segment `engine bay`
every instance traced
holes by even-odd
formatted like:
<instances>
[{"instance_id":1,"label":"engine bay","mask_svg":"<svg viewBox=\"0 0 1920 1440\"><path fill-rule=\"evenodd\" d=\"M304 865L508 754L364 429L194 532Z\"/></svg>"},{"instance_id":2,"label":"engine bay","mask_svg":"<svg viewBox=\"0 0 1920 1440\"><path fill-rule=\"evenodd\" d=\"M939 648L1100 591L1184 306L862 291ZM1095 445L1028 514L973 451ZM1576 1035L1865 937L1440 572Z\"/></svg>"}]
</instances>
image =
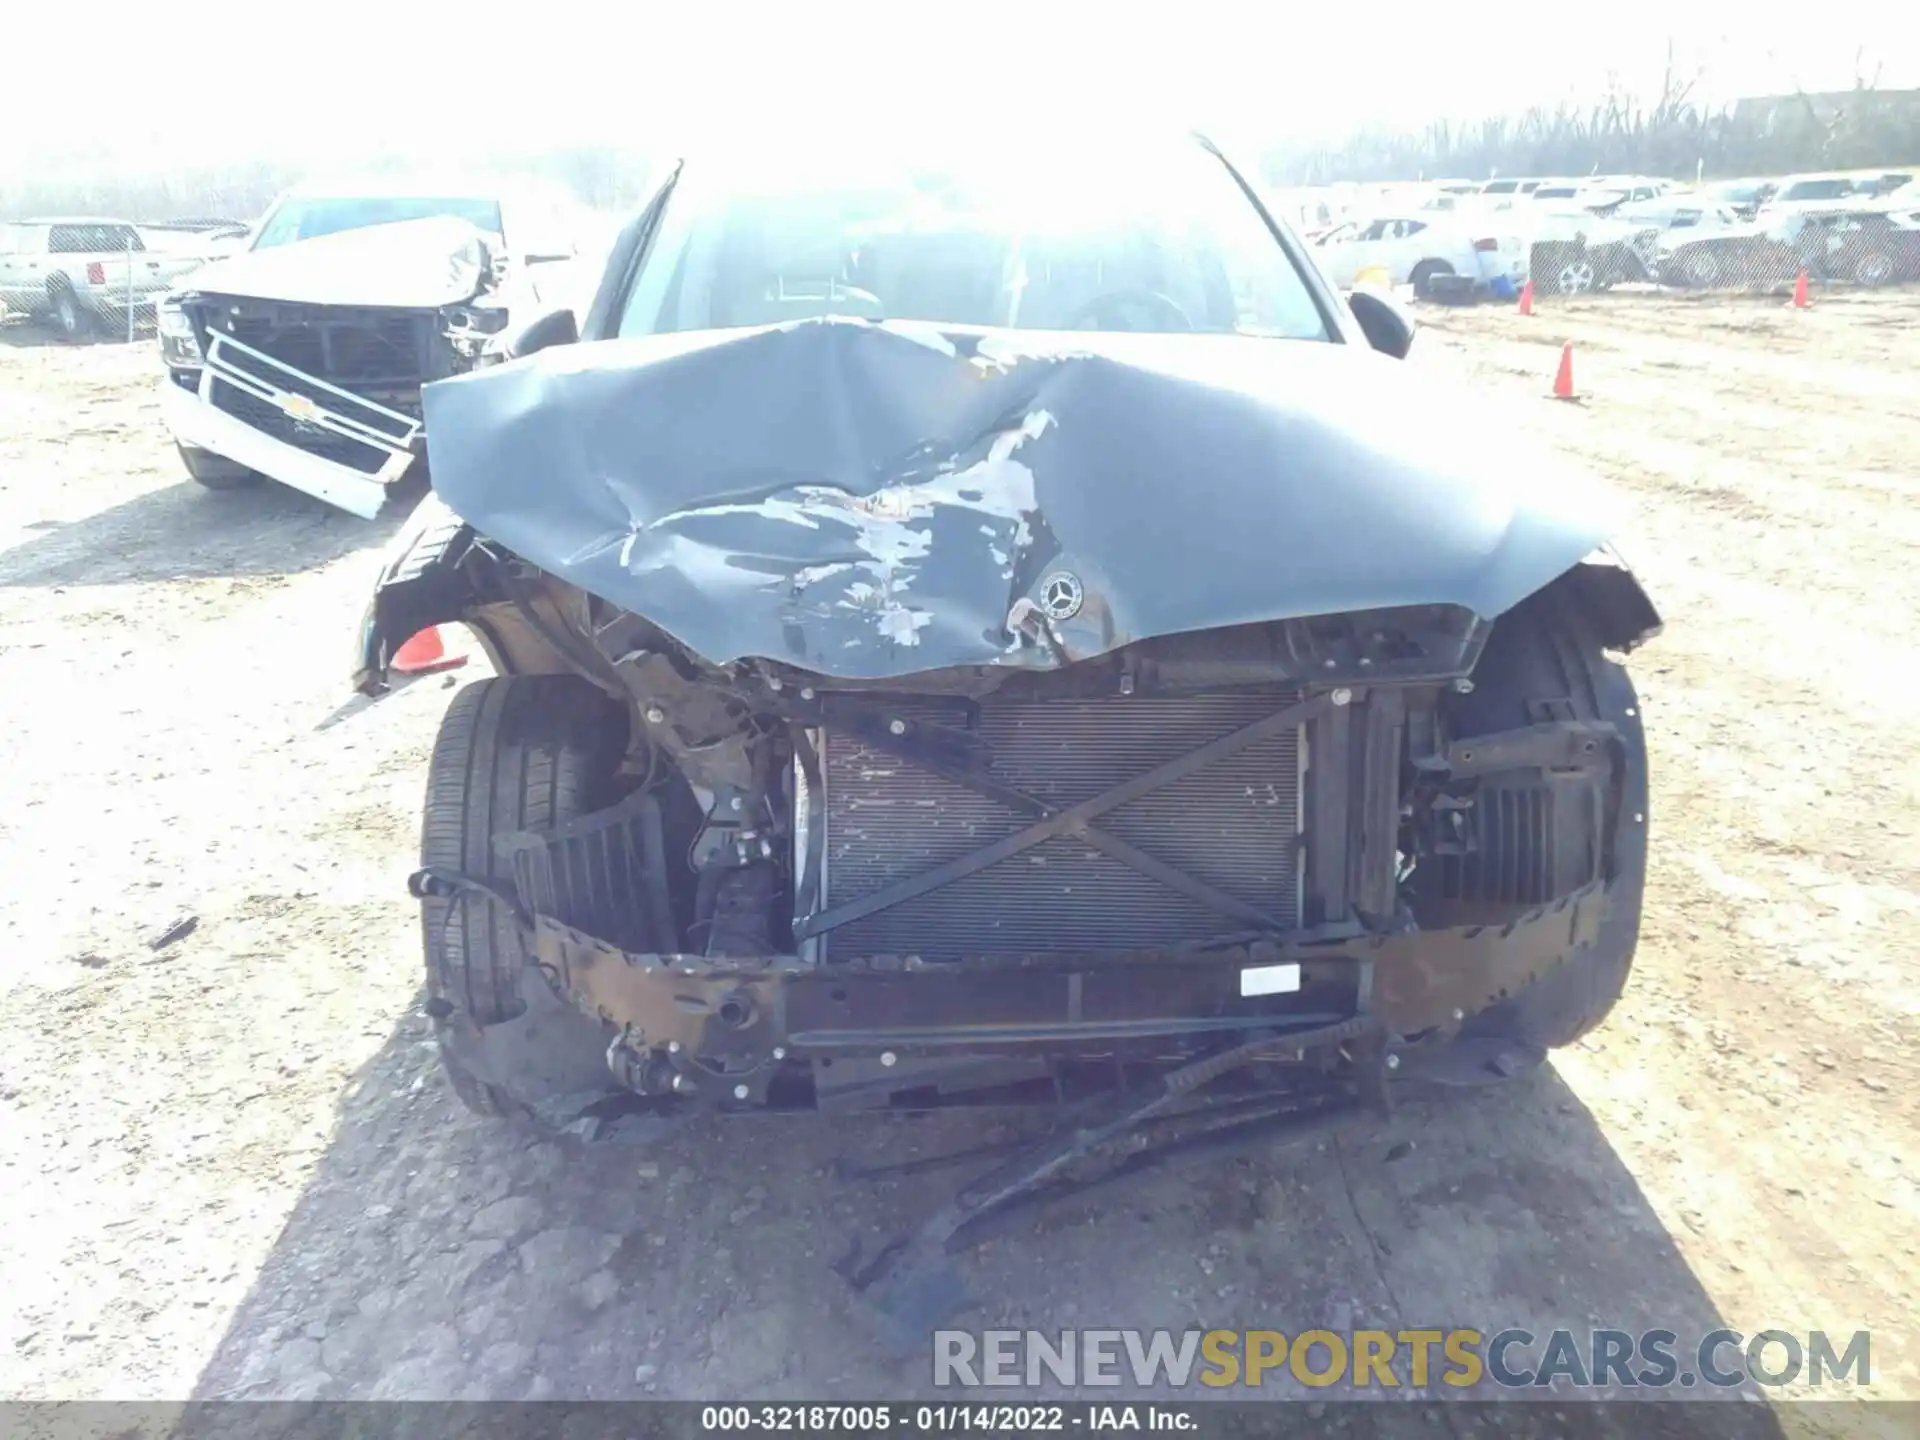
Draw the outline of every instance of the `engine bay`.
<instances>
[{"instance_id":1,"label":"engine bay","mask_svg":"<svg viewBox=\"0 0 1920 1440\"><path fill-rule=\"evenodd\" d=\"M657 796L676 950L716 956L791 954L818 966L882 954L941 964L974 955L1188 948L1251 930L1276 936L1353 917L1312 901L1307 890L1310 718L1349 707L1353 689L1328 681L1452 672L1471 658L1480 627L1440 607L1392 617L1345 617L1321 625L1286 622L1144 642L1056 672L960 668L889 684L840 682L760 661L708 666L643 619L577 593L546 622L581 670L620 698L630 714L625 770L634 788ZM1397 864L1389 852L1364 888L1392 913ZM1391 784L1397 793L1402 722L1395 721Z\"/></svg>"}]
</instances>

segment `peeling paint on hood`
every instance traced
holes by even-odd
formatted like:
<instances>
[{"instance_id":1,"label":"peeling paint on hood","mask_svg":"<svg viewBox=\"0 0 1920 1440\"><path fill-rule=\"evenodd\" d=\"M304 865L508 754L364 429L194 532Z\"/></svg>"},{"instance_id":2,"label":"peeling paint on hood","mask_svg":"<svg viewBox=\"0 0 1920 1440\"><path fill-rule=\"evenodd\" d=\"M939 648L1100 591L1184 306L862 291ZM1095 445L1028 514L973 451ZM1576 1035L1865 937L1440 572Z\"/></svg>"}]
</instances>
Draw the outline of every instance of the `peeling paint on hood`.
<instances>
[{"instance_id":1,"label":"peeling paint on hood","mask_svg":"<svg viewBox=\"0 0 1920 1440\"><path fill-rule=\"evenodd\" d=\"M569 346L431 385L423 392L436 492L476 529L558 576L653 621L712 663L759 655L844 679L879 679L967 664L1052 668L1147 637L1338 611L1427 603L1461 604L1492 618L1578 562L1611 534L1616 513L1606 494L1443 378L1349 345L1230 336L974 332L843 320L812 320L759 329L656 336Z\"/></svg>"},{"instance_id":2,"label":"peeling paint on hood","mask_svg":"<svg viewBox=\"0 0 1920 1440\"><path fill-rule=\"evenodd\" d=\"M432 217L359 228L244 253L203 266L183 285L182 290L284 302L388 308L435 309L473 299L485 285L488 258L481 232L466 221L452 217Z\"/></svg>"}]
</instances>

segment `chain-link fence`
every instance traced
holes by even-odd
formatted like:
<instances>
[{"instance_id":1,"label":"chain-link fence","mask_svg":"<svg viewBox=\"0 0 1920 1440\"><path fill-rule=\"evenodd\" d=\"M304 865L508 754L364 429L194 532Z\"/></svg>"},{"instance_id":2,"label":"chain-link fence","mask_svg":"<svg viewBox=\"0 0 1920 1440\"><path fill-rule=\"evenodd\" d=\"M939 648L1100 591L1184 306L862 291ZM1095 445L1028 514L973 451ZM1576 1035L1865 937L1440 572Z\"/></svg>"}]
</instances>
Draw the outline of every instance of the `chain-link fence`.
<instances>
[{"instance_id":1,"label":"chain-link fence","mask_svg":"<svg viewBox=\"0 0 1920 1440\"><path fill-rule=\"evenodd\" d=\"M149 225L90 220L29 221L0 224L0 323L37 331L67 342L133 340L154 330L159 298L218 253L243 228L223 222L191 221Z\"/></svg>"},{"instance_id":2,"label":"chain-link fence","mask_svg":"<svg viewBox=\"0 0 1920 1440\"><path fill-rule=\"evenodd\" d=\"M1597 294L1624 286L1652 286L1679 291L1766 293L1790 292L1804 272L1810 285L1864 287L1920 283L1920 210L1882 207L1797 213L1747 225L1661 229L1596 223L1593 232L1553 239L1537 239L1530 245L1528 271L1536 297Z\"/></svg>"}]
</instances>

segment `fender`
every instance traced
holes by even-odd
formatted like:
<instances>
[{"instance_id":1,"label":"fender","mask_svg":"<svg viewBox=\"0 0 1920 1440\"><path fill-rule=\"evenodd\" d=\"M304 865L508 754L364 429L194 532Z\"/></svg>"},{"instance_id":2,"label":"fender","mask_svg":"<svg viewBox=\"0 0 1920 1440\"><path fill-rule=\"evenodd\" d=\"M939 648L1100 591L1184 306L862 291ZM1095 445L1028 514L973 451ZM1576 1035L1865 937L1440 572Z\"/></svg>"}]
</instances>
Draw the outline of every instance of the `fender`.
<instances>
[{"instance_id":1,"label":"fender","mask_svg":"<svg viewBox=\"0 0 1920 1440\"><path fill-rule=\"evenodd\" d=\"M438 495L429 492L389 548L373 593L363 611L350 685L359 695L376 699L394 689L390 677L393 656L410 637L431 626L459 623L475 638L496 675L579 673L579 666L549 637L567 627L549 586L534 587L531 617L509 598L495 572L502 556L498 546L490 545Z\"/></svg>"},{"instance_id":2,"label":"fender","mask_svg":"<svg viewBox=\"0 0 1920 1440\"><path fill-rule=\"evenodd\" d=\"M1658 610L1626 561L1611 544L1601 546L1557 582L1567 585L1590 620L1603 646L1627 654L1660 634L1665 626Z\"/></svg>"}]
</instances>

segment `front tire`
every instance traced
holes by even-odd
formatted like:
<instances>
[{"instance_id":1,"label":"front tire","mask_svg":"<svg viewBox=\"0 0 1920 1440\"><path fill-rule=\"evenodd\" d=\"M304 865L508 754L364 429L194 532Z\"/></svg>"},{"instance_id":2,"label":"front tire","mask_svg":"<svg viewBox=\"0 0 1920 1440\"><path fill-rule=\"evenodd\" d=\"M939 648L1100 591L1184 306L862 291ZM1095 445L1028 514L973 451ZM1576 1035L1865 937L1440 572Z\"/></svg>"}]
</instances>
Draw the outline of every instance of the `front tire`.
<instances>
[{"instance_id":1,"label":"front tire","mask_svg":"<svg viewBox=\"0 0 1920 1440\"><path fill-rule=\"evenodd\" d=\"M1451 265L1446 262L1437 260L1423 260L1414 267L1410 275L1410 280L1416 299L1432 299L1434 279L1456 273Z\"/></svg>"},{"instance_id":2,"label":"front tire","mask_svg":"<svg viewBox=\"0 0 1920 1440\"><path fill-rule=\"evenodd\" d=\"M54 286L50 293L49 319L57 336L69 343L76 343L86 338L89 330L89 316L70 287L64 284Z\"/></svg>"},{"instance_id":3,"label":"front tire","mask_svg":"<svg viewBox=\"0 0 1920 1440\"><path fill-rule=\"evenodd\" d=\"M213 452L175 442L178 455L190 478L206 489L216 491L230 491L251 488L260 484L264 476Z\"/></svg>"},{"instance_id":4,"label":"front tire","mask_svg":"<svg viewBox=\"0 0 1920 1440\"><path fill-rule=\"evenodd\" d=\"M586 680L567 674L482 679L459 690L445 714L430 762L422 827L421 864L458 871L512 892L511 865L494 852L497 835L556 827L614 802L616 768L624 746L625 719L618 706ZM534 1111L550 1100L613 1088L604 1057L612 1032L578 1011L542 979L510 918L485 897L466 892L422 901L423 944L430 1009L438 1019L442 1065L457 1096L474 1113L498 1116ZM484 1076L464 1055L485 1054Z\"/></svg>"},{"instance_id":5,"label":"front tire","mask_svg":"<svg viewBox=\"0 0 1920 1440\"><path fill-rule=\"evenodd\" d=\"M1556 278L1559 293L1563 295L1581 295L1596 291L1599 287L1597 275L1594 265L1589 259L1581 258L1564 263Z\"/></svg>"},{"instance_id":6,"label":"front tire","mask_svg":"<svg viewBox=\"0 0 1920 1440\"><path fill-rule=\"evenodd\" d=\"M1884 253L1873 251L1858 257L1853 264L1853 277L1856 283L1868 287L1875 287L1889 283L1893 278L1895 267L1891 258Z\"/></svg>"},{"instance_id":7,"label":"front tire","mask_svg":"<svg viewBox=\"0 0 1920 1440\"><path fill-rule=\"evenodd\" d=\"M1681 267L1681 273L1686 283L1693 288L1710 288L1719 280L1721 269L1718 258L1708 251L1696 251L1685 258Z\"/></svg>"}]
</instances>

